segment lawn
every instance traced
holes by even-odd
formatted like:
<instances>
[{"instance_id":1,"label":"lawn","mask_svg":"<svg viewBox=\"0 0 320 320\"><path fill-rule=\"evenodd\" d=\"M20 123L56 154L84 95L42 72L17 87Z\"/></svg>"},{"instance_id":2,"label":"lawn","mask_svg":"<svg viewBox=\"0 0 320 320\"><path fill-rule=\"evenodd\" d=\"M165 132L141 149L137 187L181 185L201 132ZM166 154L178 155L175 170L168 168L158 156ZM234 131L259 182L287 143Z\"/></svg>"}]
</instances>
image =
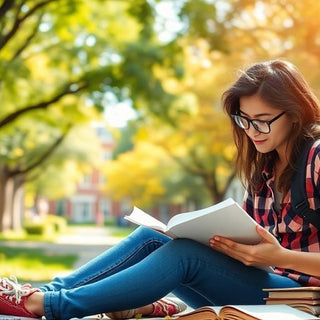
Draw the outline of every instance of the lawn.
<instances>
[{"instance_id":1,"label":"lawn","mask_svg":"<svg viewBox=\"0 0 320 320\"><path fill-rule=\"evenodd\" d=\"M38 249L13 248L0 245L0 263L1 277L8 277L11 275L16 275L21 282L46 282L52 279L56 275L60 273L66 273L72 271L73 266L77 259L77 254L65 254L53 255L47 254L44 250Z\"/></svg>"},{"instance_id":2,"label":"lawn","mask_svg":"<svg viewBox=\"0 0 320 320\"><path fill-rule=\"evenodd\" d=\"M18 233L14 232L10 232L5 234L0 234L0 268L1 272L0 277L8 277L11 275L16 275L21 282L47 282L57 275L71 272L78 257L77 253L71 254L51 254L42 249L32 248L19 248L18 244L14 247L5 245L6 241L14 240L15 241L55 242L55 237L47 237L32 235L27 235L23 232ZM134 229L131 227L121 227L121 228L114 226L108 226L111 236L122 238L129 234ZM68 226L66 231L68 234L73 233L77 226Z\"/></svg>"}]
</instances>

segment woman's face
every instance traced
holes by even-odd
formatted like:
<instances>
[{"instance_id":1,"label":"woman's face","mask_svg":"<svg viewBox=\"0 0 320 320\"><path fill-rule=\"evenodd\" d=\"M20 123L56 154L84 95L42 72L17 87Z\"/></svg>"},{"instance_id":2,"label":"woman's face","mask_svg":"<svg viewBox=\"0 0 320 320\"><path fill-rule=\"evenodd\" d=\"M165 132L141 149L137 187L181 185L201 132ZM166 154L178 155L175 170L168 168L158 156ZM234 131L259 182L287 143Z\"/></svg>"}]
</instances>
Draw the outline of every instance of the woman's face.
<instances>
[{"instance_id":1,"label":"woman's face","mask_svg":"<svg viewBox=\"0 0 320 320\"><path fill-rule=\"evenodd\" d=\"M256 130L250 122L249 128L245 132L254 144L258 152L265 153L275 150L278 152L280 158L284 159L287 149L286 148L290 139L290 135L292 131L293 122L285 112L284 114L270 124L270 133L262 133ZM259 95L254 95L252 96L244 96L240 98L240 115L244 116L252 120L264 120L269 121L281 114L283 110L274 108L259 97Z\"/></svg>"}]
</instances>

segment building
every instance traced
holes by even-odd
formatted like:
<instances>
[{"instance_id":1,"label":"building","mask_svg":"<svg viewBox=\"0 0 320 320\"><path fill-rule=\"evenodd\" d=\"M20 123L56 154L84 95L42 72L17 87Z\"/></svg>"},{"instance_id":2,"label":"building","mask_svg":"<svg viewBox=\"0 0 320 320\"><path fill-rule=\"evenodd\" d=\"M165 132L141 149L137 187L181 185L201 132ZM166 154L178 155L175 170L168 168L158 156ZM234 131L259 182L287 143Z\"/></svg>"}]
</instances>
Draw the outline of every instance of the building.
<instances>
[{"instance_id":1,"label":"building","mask_svg":"<svg viewBox=\"0 0 320 320\"><path fill-rule=\"evenodd\" d=\"M61 199L54 201L49 201L49 212L66 217L70 222L79 223L95 223L101 226L107 217L116 217L121 222L121 217L131 209L123 202L117 202L112 200L101 191L105 183L105 178L99 170L99 168L94 168L90 174L84 176L82 181L77 185L77 189L74 195L68 198ZM103 150L103 156L104 160L110 159L115 145L114 139L104 126L96 125L96 130L99 138L100 138Z\"/></svg>"}]
</instances>

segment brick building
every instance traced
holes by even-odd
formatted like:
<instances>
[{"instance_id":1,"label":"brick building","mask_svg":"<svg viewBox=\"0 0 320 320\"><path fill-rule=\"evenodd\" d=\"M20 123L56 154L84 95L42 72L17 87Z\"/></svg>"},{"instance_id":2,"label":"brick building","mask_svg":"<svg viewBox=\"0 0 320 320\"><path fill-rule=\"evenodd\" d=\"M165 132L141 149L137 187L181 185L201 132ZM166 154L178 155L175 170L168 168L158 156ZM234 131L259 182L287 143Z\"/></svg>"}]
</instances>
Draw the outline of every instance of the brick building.
<instances>
[{"instance_id":1,"label":"brick building","mask_svg":"<svg viewBox=\"0 0 320 320\"><path fill-rule=\"evenodd\" d=\"M91 174L84 176L82 182L78 184L77 189L74 195L70 197L61 199L54 201L49 201L49 208L48 212L67 217L70 222L81 223L93 223L102 224L105 218L112 216L115 217L121 217L131 209L125 203L115 202L107 196L101 191L105 183L104 177L98 168L93 168ZM101 141L103 152L104 161L110 159L114 148L114 139L104 126L96 126L97 133Z\"/></svg>"}]
</instances>

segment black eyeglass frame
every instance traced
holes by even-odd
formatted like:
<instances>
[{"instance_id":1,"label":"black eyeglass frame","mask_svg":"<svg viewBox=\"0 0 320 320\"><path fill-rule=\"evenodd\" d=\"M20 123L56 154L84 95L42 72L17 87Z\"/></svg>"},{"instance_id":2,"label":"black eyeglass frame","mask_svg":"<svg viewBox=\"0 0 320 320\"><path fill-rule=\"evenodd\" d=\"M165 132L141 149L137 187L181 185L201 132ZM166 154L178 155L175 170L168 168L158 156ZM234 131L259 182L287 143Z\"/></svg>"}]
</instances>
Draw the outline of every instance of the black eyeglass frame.
<instances>
[{"instance_id":1,"label":"black eyeglass frame","mask_svg":"<svg viewBox=\"0 0 320 320\"><path fill-rule=\"evenodd\" d=\"M249 118L241 115L239 114L231 114L231 116L235 123L242 129L247 130L251 127L250 126L251 123L254 128L254 129L261 133L266 134L270 133L271 131L271 127L269 126L287 112L285 111L283 111L283 112L276 116L270 120L266 120L252 119ZM246 127L242 126L236 121L236 117L240 117L240 118L245 120L247 124L247 126ZM259 127L256 122L266 124L268 129L268 131L261 131L259 128Z\"/></svg>"}]
</instances>

